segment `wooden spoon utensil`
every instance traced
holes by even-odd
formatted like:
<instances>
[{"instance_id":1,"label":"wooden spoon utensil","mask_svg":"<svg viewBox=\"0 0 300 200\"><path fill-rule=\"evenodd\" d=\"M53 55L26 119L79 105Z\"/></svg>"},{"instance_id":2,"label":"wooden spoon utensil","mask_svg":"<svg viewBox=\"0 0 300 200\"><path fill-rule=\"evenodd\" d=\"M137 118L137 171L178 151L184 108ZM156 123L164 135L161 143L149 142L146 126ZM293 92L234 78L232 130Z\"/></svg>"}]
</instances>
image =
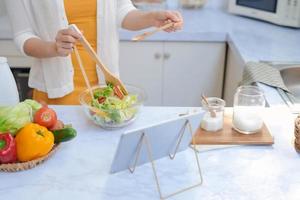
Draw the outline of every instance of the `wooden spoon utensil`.
<instances>
[{"instance_id":1,"label":"wooden spoon utensil","mask_svg":"<svg viewBox=\"0 0 300 200\"><path fill-rule=\"evenodd\" d=\"M174 25L173 21L172 23L169 23L163 26L156 28L155 30L146 32L140 35L138 35L132 38L133 39L131 40L136 42L141 41L150 36L160 31L164 30L173 26L174 26Z\"/></svg>"},{"instance_id":2,"label":"wooden spoon utensil","mask_svg":"<svg viewBox=\"0 0 300 200\"><path fill-rule=\"evenodd\" d=\"M121 80L109 71L108 69L101 60L97 54L94 50L81 32L75 24L72 24L68 27L75 31L81 35L81 37L79 40L80 42L89 54L94 61L96 62L98 68L99 67L101 69L104 75L106 83L110 83L120 88L124 95L128 95L128 92L125 87Z\"/></svg>"},{"instance_id":3,"label":"wooden spoon utensil","mask_svg":"<svg viewBox=\"0 0 300 200\"><path fill-rule=\"evenodd\" d=\"M93 91L92 90L92 86L91 88L90 83L87 75L82 62L80 55L76 46L74 48L76 58L79 65L80 69L85 81L87 87L90 95L92 100L93 99L94 99ZM91 106L89 106L90 109L98 115L102 117L107 117L107 114L99 109L97 109Z\"/></svg>"}]
</instances>

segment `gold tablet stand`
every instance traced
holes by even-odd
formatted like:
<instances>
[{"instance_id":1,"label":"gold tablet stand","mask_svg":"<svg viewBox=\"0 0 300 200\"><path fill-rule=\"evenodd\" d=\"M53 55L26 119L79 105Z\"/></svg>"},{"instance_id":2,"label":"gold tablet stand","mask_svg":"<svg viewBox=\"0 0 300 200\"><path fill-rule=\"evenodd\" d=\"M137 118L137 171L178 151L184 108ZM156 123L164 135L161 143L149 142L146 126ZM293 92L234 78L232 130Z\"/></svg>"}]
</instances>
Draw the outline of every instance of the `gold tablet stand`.
<instances>
[{"instance_id":1,"label":"gold tablet stand","mask_svg":"<svg viewBox=\"0 0 300 200\"><path fill-rule=\"evenodd\" d=\"M191 125L188 119L186 121L180 131L180 132L177 143L175 147L175 150L173 154L171 153L170 152L169 156L172 161L175 157L178 150L186 128L188 127L190 133L192 137L192 143L190 146L193 150L195 155L197 166L200 178L200 182L196 184L182 189L168 195L164 196L163 196L158 178L154 160L152 155L152 151L150 143L146 134L143 132L139 142L138 145L136 153L134 157L134 161L132 164L134 165L129 166L129 172L134 173L138 161L140 156L140 154L143 144L145 144L148 157L151 163L154 176L158 191L161 200L169 198L178 194L189 190L201 185L203 181L201 170L199 162L198 153L196 146L195 140L193 136L193 133Z\"/></svg>"}]
</instances>

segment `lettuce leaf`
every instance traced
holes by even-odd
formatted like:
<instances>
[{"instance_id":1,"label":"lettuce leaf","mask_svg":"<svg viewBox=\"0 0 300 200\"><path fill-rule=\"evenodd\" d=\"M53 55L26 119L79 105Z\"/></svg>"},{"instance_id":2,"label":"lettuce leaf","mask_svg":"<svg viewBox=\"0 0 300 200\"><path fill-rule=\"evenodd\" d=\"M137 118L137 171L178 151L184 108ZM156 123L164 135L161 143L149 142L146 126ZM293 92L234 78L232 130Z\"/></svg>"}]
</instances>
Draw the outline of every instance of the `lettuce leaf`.
<instances>
[{"instance_id":1,"label":"lettuce leaf","mask_svg":"<svg viewBox=\"0 0 300 200\"><path fill-rule=\"evenodd\" d=\"M108 115L105 119L106 122L110 122L121 123L130 119L137 113L137 109L133 107L132 106L137 103L137 99L138 100L136 95L128 95L123 98L124 99L118 99L120 98L114 96L110 96L106 97L106 101L101 104L95 99L93 100L92 101L91 105L107 113Z\"/></svg>"},{"instance_id":2,"label":"lettuce leaf","mask_svg":"<svg viewBox=\"0 0 300 200\"><path fill-rule=\"evenodd\" d=\"M15 136L16 132L27 124L33 121L33 117L36 111L42 107L39 103L33 100L24 100L26 101L20 103L15 106L8 106L0 107L0 134L5 132L9 132Z\"/></svg>"}]
</instances>

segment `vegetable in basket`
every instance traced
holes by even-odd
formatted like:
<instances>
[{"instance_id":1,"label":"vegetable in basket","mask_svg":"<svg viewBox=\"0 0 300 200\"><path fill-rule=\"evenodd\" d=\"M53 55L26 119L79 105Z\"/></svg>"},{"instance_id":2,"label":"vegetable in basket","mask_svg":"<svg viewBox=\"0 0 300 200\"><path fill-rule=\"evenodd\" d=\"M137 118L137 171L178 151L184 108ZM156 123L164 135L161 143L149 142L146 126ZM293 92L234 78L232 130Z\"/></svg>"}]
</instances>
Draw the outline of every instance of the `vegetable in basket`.
<instances>
[{"instance_id":1,"label":"vegetable in basket","mask_svg":"<svg viewBox=\"0 0 300 200\"><path fill-rule=\"evenodd\" d=\"M17 161L16 145L15 141L13 137L10 133L2 133L4 134L0 134L0 164L13 163Z\"/></svg>"},{"instance_id":2,"label":"vegetable in basket","mask_svg":"<svg viewBox=\"0 0 300 200\"><path fill-rule=\"evenodd\" d=\"M35 113L34 118L34 122L38 124L47 128L49 128L54 127L57 122L57 117L56 113L53 109L46 107L48 106L44 106L41 108Z\"/></svg>"},{"instance_id":3,"label":"vegetable in basket","mask_svg":"<svg viewBox=\"0 0 300 200\"><path fill-rule=\"evenodd\" d=\"M44 127L37 124L31 123L30 123L26 125L17 133L16 139L17 151L17 157L19 161L24 162L36 159L37 158L47 155L51 150L54 145L54 135Z\"/></svg>"},{"instance_id":4,"label":"vegetable in basket","mask_svg":"<svg viewBox=\"0 0 300 200\"><path fill-rule=\"evenodd\" d=\"M67 142L67 141L71 140L76 137L77 134L76 130L71 127L64 127L64 128L57 130L53 130L52 132L54 136L55 139L55 143Z\"/></svg>"},{"instance_id":5,"label":"vegetable in basket","mask_svg":"<svg viewBox=\"0 0 300 200\"><path fill-rule=\"evenodd\" d=\"M2 131L3 132L9 132L13 135L15 135L18 130L28 123L32 122L33 117L35 112L42 107L39 103L33 100L24 100L26 101L20 103L15 106L7 106L1 107L0 105L0 135Z\"/></svg>"}]
</instances>

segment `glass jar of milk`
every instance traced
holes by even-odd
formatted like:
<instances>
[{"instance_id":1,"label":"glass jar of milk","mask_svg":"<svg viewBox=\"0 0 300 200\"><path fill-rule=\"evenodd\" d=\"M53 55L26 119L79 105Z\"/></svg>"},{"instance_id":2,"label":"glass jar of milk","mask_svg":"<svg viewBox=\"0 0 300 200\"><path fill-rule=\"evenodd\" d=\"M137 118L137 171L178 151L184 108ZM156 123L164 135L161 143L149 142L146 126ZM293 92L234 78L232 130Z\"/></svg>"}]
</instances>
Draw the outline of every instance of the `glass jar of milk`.
<instances>
[{"instance_id":1,"label":"glass jar of milk","mask_svg":"<svg viewBox=\"0 0 300 200\"><path fill-rule=\"evenodd\" d=\"M265 100L263 92L256 86L240 86L237 90L234 97L233 118L233 128L239 132L246 134L250 134L255 133L260 131L263 125L262 112L265 106Z\"/></svg>"}]
</instances>

